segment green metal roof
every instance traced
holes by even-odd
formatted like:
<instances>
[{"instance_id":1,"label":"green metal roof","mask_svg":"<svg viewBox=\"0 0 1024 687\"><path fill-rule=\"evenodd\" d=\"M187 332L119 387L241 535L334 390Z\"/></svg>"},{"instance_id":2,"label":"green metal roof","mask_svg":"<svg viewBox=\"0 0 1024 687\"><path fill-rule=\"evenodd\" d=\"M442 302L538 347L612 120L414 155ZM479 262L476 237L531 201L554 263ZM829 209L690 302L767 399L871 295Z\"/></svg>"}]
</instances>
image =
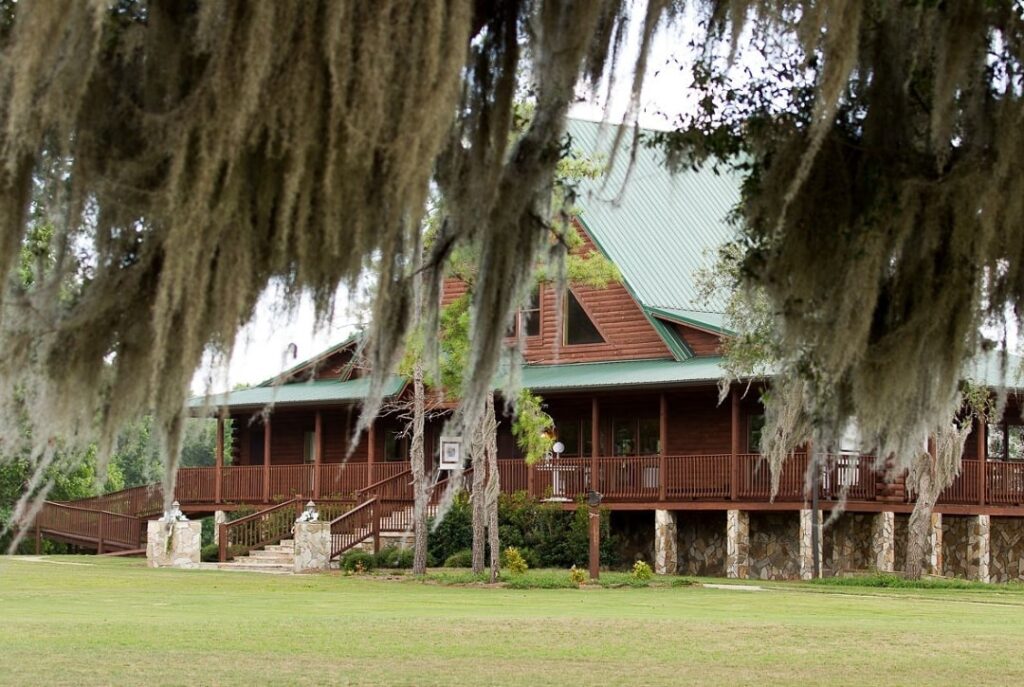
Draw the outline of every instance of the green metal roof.
<instances>
[{"instance_id":1,"label":"green metal roof","mask_svg":"<svg viewBox=\"0 0 1024 687\"><path fill-rule=\"evenodd\" d=\"M325 380L256 387L203 397L196 397L189 400L188 407L195 410L224 408L251 409L261 408L271 404L276 407L292 405L325 404L356 402L366 398L369 386L369 377L346 381ZM399 376L391 376L385 383L384 392L385 398L399 394L405 386L405 379Z\"/></svg>"},{"instance_id":2,"label":"green metal roof","mask_svg":"<svg viewBox=\"0 0 1024 687\"><path fill-rule=\"evenodd\" d=\"M717 381L723 374L718 357L700 357L682 361L670 360L644 360L533 366L523 366L521 373L522 385L536 392L582 389L595 389L615 387L668 385Z\"/></svg>"},{"instance_id":3,"label":"green metal roof","mask_svg":"<svg viewBox=\"0 0 1024 687\"><path fill-rule=\"evenodd\" d=\"M641 145L637 150L633 170L629 170L632 134L627 133L613 163L601 178L580 182L578 203L581 221L598 246L619 268L630 291L649 315L660 316L675 313L698 326L724 332L721 303L704 303L698 294L692 277L699 268L714 266L716 249L734 236L734 229L726 222L727 215L740 200L740 177L727 169L717 173L708 167L699 171L685 170L669 174L662 151ZM573 148L583 154L608 158L617 127L571 118L567 124Z\"/></svg>"}]
</instances>

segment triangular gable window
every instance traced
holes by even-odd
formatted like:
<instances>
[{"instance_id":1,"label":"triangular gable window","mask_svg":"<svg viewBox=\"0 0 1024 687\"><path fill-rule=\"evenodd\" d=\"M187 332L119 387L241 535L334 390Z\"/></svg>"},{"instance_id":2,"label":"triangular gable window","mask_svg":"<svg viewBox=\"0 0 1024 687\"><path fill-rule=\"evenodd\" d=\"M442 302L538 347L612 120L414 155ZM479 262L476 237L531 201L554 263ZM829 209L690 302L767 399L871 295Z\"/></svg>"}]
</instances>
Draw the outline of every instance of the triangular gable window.
<instances>
[{"instance_id":1,"label":"triangular gable window","mask_svg":"<svg viewBox=\"0 0 1024 687\"><path fill-rule=\"evenodd\" d=\"M564 315L564 341L566 345L574 345L604 343L604 339L573 293L569 291L566 298L566 307Z\"/></svg>"}]
</instances>

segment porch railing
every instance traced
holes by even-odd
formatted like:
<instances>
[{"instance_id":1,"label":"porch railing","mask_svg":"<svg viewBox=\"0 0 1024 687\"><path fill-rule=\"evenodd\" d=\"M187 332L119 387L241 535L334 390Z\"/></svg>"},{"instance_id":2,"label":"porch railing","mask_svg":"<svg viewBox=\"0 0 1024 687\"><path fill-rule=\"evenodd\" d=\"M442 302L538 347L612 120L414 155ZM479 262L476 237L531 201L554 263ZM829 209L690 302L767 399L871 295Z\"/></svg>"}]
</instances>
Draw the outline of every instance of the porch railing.
<instances>
[{"instance_id":1,"label":"porch railing","mask_svg":"<svg viewBox=\"0 0 1024 687\"><path fill-rule=\"evenodd\" d=\"M291 533L296 519L304 506L304 501L299 498L294 498L261 511L230 522L220 523L219 538L219 560L224 563L228 558L246 554L251 550L279 542Z\"/></svg>"},{"instance_id":2,"label":"porch railing","mask_svg":"<svg viewBox=\"0 0 1024 687\"><path fill-rule=\"evenodd\" d=\"M45 502L36 519L35 526L43 533L54 535L88 545L95 545L98 553L103 553L110 548L127 549L135 549L143 546L142 519L130 515L69 505L55 502Z\"/></svg>"}]
</instances>

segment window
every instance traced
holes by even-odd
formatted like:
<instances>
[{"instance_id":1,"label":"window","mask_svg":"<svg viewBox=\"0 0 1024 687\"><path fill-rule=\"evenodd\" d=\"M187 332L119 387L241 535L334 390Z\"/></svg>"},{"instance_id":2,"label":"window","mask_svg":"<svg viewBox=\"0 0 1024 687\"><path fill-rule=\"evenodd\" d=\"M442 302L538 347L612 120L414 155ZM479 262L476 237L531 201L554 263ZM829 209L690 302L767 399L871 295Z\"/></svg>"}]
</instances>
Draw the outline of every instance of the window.
<instances>
[{"instance_id":1,"label":"window","mask_svg":"<svg viewBox=\"0 0 1024 687\"><path fill-rule=\"evenodd\" d=\"M562 455L569 457L590 456L592 448L591 419L589 417L556 422L555 427L558 440L564 445L565 449Z\"/></svg>"},{"instance_id":2,"label":"window","mask_svg":"<svg viewBox=\"0 0 1024 687\"><path fill-rule=\"evenodd\" d=\"M1024 425L1006 423L999 425L989 425L987 435L987 454L990 459L999 460L1024 460Z\"/></svg>"},{"instance_id":3,"label":"window","mask_svg":"<svg viewBox=\"0 0 1024 687\"><path fill-rule=\"evenodd\" d=\"M765 423L765 416L762 414L748 416L747 431L747 449L748 453L760 453L761 448L761 440Z\"/></svg>"},{"instance_id":4,"label":"window","mask_svg":"<svg viewBox=\"0 0 1024 687\"><path fill-rule=\"evenodd\" d=\"M532 290L527 303L517 311L512 325L507 333L507 336L517 336L521 334L525 337L533 337L541 335L541 311L539 287L535 286Z\"/></svg>"},{"instance_id":5,"label":"window","mask_svg":"<svg viewBox=\"0 0 1024 687\"><path fill-rule=\"evenodd\" d=\"M604 343L604 339L573 293L569 291L566 296L564 318L564 335L563 340L566 345L575 345Z\"/></svg>"},{"instance_id":6,"label":"window","mask_svg":"<svg viewBox=\"0 0 1024 687\"><path fill-rule=\"evenodd\" d=\"M384 445L384 459L387 461L406 461L406 443L405 439L400 432L392 431L385 432Z\"/></svg>"},{"instance_id":7,"label":"window","mask_svg":"<svg viewBox=\"0 0 1024 687\"><path fill-rule=\"evenodd\" d=\"M303 462L308 464L315 462L315 444L316 436L315 432L307 431L304 435L304 443Z\"/></svg>"},{"instance_id":8,"label":"window","mask_svg":"<svg viewBox=\"0 0 1024 687\"><path fill-rule=\"evenodd\" d=\"M656 418L629 418L627 419L615 419L612 424L612 448L614 456L646 455L653 455L660 452L660 421Z\"/></svg>"}]
</instances>

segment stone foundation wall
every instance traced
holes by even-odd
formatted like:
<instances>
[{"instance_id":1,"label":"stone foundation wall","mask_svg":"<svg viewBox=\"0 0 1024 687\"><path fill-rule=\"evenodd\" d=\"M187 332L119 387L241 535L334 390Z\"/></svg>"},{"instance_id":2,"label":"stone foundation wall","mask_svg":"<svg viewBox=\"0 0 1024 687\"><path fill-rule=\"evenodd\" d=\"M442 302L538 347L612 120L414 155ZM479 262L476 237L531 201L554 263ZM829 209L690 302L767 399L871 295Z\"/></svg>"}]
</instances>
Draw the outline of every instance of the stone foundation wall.
<instances>
[{"instance_id":1,"label":"stone foundation wall","mask_svg":"<svg viewBox=\"0 0 1024 687\"><path fill-rule=\"evenodd\" d=\"M724 576L726 560L726 513L722 511L687 511L677 513L678 553L678 573L683 575L700 576Z\"/></svg>"},{"instance_id":2,"label":"stone foundation wall","mask_svg":"<svg viewBox=\"0 0 1024 687\"><path fill-rule=\"evenodd\" d=\"M872 514L854 513L843 513L837 520L823 529L822 571L825 576L833 576L852 571L865 571L873 568L872 549Z\"/></svg>"},{"instance_id":3,"label":"stone foundation wall","mask_svg":"<svg viewBox=\"0 0 1024 687\"><path fill-rule=\"evenodd\" d=\"M906 568L906 560L909 522L909 514L895 513L894 535L895 539L894 544L894 552L895 556L894 563L896 571L904 571Z\"/></svg>"},{"instance_id":4,"label":"stone foundation wall","mask_svg":"<svg viewBox=\"0 0 1024 687\"><path fill-rule=\"evenodd\" d=\"M969 528L970 516L956 516L947 514L943 516L943 575L966 578L968 574Z\"/></svg>"},{"instance_id":5,"label":"stone foundation wall","mask_svg":"<svg viewBox=\"0 0 1024 687\"><path fill-rule=\"evenodd\" d=\"M755 579L800 579L800 533L798 512L766 513L751 512L750 517L750 578Z\"/></svg>"},{"instance_id":6,"label":"stone foundation wall","mask_svg":"<svg viewBox=\"0 0 1024 687\"><path fill-rule=\"evenodd\" d=\"M655 554L655 524L653 511L611 511L610 520L611 529L616 539L618 558L623 565L629 567L637 560L643 560L653 566Z\"/></svg>"},{"instance_id":7,"label":"stone foundation wall","mask_svg":"<svg viewBox=\"0 0 1024 687\"><path fill-rule=\"evenodd\" d=\"M1024 518L1000 517L991 517L991 546L990 579L993 582L1024 581Z\"/></svg>"}]
</instances>

